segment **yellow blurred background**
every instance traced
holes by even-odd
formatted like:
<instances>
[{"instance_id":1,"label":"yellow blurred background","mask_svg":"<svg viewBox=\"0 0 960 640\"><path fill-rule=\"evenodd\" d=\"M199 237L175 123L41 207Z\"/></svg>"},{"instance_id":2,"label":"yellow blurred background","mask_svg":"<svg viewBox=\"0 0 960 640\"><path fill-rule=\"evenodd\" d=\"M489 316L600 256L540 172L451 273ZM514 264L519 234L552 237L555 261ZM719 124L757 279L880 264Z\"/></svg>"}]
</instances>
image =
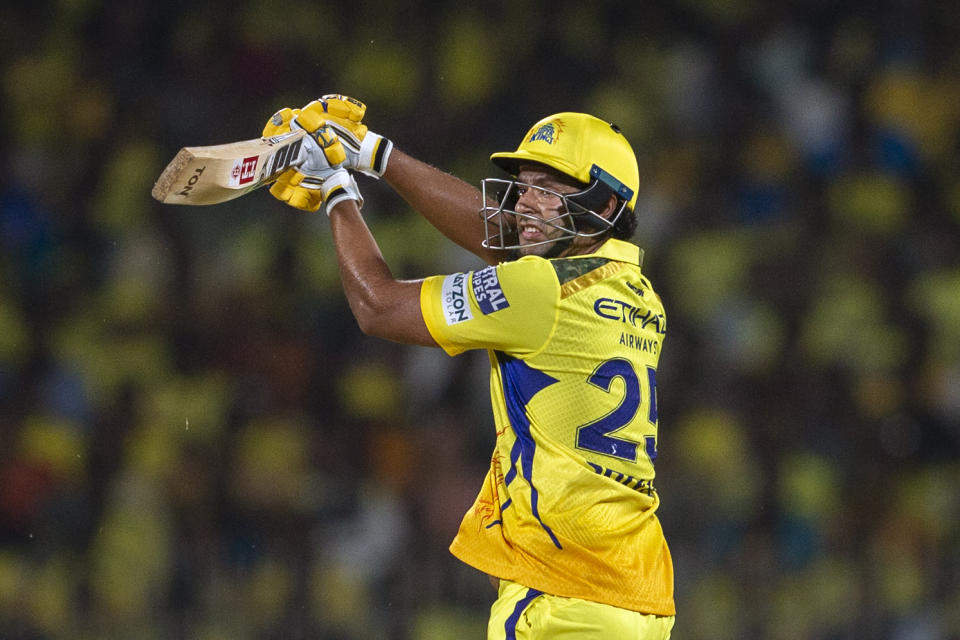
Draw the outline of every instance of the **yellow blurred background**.
<instances>
[{"instance_id":1,"label":"yellow blurred background","mask_svg":"<svg viewBox=\"0 0 960 640\"><path fill-rule=\"evenodd\" d=\"M342 296L325 219L287 209L264 191L208 208L161 206L149 196L153 181L179 147L254 138L272 112L335 91L365 100L369 126L413 154L473 183L496 173L487 156L515 147L528 125L551 112L586 111L618 123L637 150L641 171L638 242L646 251L645 269L666 302L669 327L658 377L660 515L676 561L677 640L742 638L931 640L960 637L960 42L960 15L950 3L717 0L657 3L508 0L472 5L422 3L42 1L5 6L0 23L0 623L0 639L483 638L492 591L484 577L454 560L445 549L480 485L493 440L483 353L458 356L366 338L358 331ZM361 177L365 214L397 276L415 277L476 268L476 258L448 244L384 185Z\"/></svg>"}]
</instances>

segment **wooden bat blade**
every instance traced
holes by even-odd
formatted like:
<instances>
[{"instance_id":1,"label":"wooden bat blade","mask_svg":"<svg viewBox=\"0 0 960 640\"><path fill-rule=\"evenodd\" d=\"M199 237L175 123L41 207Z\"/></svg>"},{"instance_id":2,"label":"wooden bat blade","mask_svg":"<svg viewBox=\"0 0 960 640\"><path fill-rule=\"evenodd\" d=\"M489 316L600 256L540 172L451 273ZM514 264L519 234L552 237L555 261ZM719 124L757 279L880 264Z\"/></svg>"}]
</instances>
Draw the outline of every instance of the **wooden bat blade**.
<instances>
[{"instance_id":1,"label":"wooden bat blade","mask_svg":"<svg viewBox=\"0 0 960 640\"><path fill-rule=\"evenodd\" d=\"M296 131L288 134L266 138L259 138L220 145L185 147L179 151L156 180L151 193L156 200L167 204L207 205L221 203L234 199L273 181L284 171L298 161L304 131Z\"/></svg>"}]
</instances>

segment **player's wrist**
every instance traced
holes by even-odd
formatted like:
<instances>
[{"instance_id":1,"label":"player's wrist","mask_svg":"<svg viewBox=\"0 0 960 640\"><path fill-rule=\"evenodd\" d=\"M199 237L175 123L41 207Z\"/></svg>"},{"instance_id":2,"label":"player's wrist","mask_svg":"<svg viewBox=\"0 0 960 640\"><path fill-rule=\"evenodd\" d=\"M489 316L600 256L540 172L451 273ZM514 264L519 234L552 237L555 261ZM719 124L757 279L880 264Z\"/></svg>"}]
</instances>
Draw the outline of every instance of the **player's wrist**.
<instances>
[{"instance_id":1,"label":"player's wrist","mask_svg":"<svg viewBox=\"0 0 960 640\"><path fill-rule=\"evenodd\" d=\"M356 169L366 175L379 179L385 172L393 147L392 141L378 134L368 131L361 143Z\"/></svg>"},{"instance_id":2,"label":"player's wrist","mask_svg":"<svg viewBox=\"0 0 960 640\"><path fill-rule=\"evenodd\" d=\"M362 207L363 199L353 176L345 169L338 169L324 179L322 185L324 209L328 216L337 205L348 200L354 200L358 209Z\"/></svg>"}]
</instances>

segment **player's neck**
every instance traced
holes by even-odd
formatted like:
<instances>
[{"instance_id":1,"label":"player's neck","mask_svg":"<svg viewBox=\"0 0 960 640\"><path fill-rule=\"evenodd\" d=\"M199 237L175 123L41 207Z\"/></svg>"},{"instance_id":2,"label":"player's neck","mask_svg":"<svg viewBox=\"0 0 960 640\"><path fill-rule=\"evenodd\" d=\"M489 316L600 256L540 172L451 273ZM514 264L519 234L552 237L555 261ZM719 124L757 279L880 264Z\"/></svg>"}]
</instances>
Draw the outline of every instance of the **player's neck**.
<instances>
[{"instance_id":1,"label":"player's neck","mask_svg":"<svg viewBox=\"0 0 960 640\"><path fill-rule=\"evenodd\" d=\"M600 238L589 238L579 237L564 250L558 257L570 257L580 255L585 255L595 253L607 240L609 236L604 236Z\"/></svg>"}]
</instances>

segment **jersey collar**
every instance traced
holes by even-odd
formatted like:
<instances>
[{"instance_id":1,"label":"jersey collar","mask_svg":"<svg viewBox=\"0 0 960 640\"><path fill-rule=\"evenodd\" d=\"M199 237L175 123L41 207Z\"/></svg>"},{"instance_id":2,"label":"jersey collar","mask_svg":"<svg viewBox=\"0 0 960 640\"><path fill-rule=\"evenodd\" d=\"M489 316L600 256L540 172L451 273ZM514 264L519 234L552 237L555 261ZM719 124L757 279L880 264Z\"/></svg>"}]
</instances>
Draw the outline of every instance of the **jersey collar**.
<instances>
[{"instance_id":1,"label":"jersey collar","mask_svg":"<svg viewBox=\"0 0 960 640\"><path fill-rule=\"evenodd\" d=\"M638 266L642 266L644 251L635 244L614 238L610 238L593 254L613 260L634 264Z\"/></svg>"}]
</instances>

